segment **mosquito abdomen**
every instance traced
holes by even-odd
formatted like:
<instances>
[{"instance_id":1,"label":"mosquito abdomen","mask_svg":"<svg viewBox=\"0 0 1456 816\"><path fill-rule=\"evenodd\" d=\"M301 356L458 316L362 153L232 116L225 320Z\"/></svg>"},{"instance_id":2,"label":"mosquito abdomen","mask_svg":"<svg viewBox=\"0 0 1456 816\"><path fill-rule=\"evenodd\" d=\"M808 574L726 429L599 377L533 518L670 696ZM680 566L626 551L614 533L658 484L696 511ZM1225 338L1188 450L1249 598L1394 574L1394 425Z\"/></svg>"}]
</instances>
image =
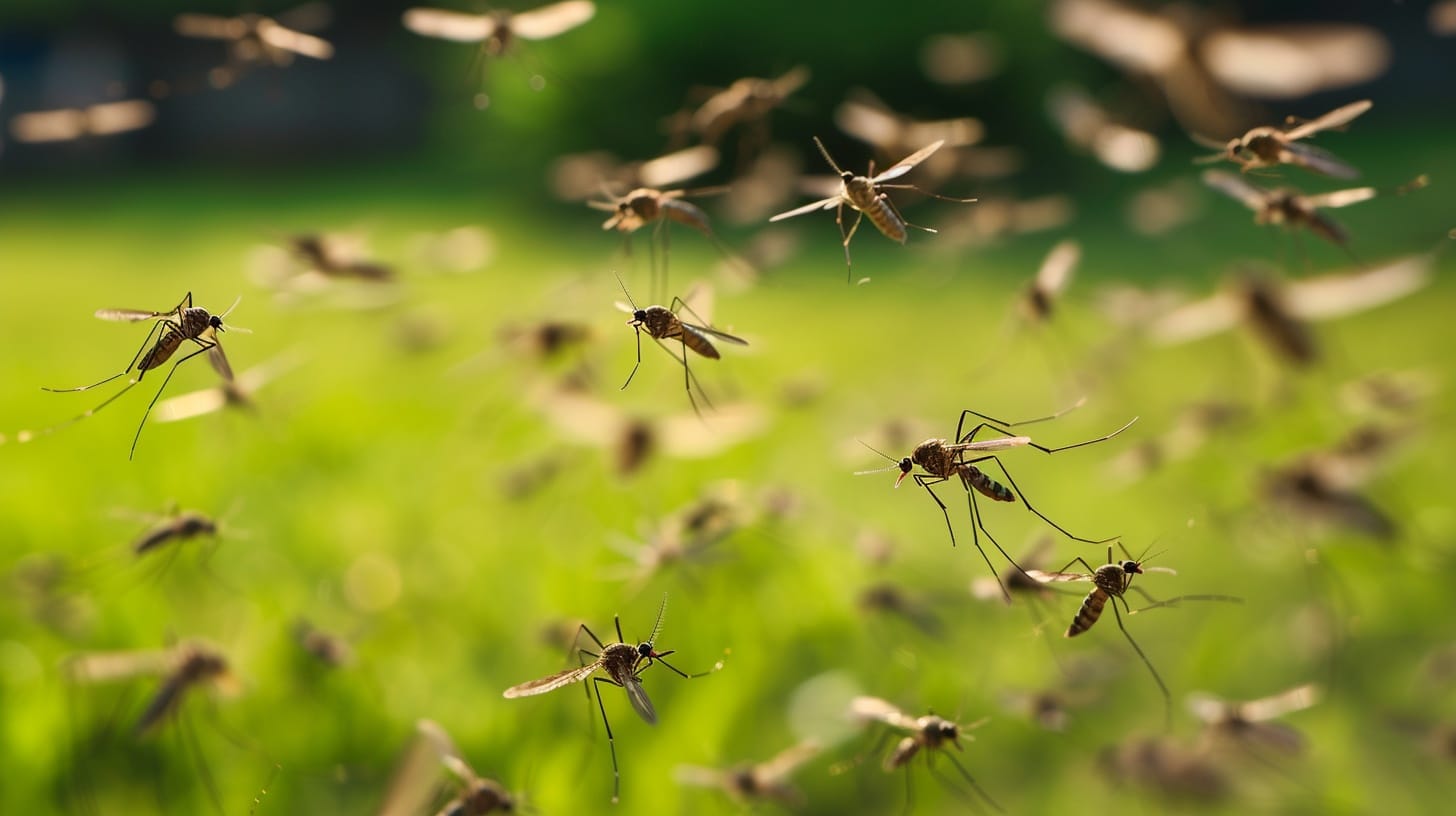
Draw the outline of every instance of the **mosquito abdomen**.
<instances>
[{"instance_id":1,"label":"mosquito abdomen","mask_svg":"<svg viewBox=\"0 0 1456 816\"><path fill-rule=\"evenodd\" d=\"M992 500L1004 502L1015 502L1016 498L1013 491L991 478L974 466L966 465L962 470L962 477L966 484Z\"/></svg>"},{"instance_id":2,"label":"mosquito abdomen","mask_svg":"<svg viewBox=\"0 0 1456 816\"><path fill-rule=\"evenodd\" d=\"M1102 588L1097 588L1090 591L1064 636L1069 638L1085 632L1093 626L1101 616L1109 596Z\"/></svg>"},{"instance_id":3,"label":"mosquito abdomen","mask_svg":"<svg viewBox=\"0 0 1456 816\"><path fill-rule=\"evenodd\" d=\"M705 338L692 331L681 331L681 340L688 348L700 355L713 359L720 359L720 354L714 346Z\"/></svg>"},{"instance_id":4,"label":"mosquito abdomen","mask_svg":"<svg viewBox=\"0 0 1456 816\"><path fill-rule=\"evenodd\" d=\"M683 224L710 236L712 232L705 212L700 208L688 202L674 199L664 199L658 202L661 209L661 214L670 220Z\"/></svg>"}]
</instances>

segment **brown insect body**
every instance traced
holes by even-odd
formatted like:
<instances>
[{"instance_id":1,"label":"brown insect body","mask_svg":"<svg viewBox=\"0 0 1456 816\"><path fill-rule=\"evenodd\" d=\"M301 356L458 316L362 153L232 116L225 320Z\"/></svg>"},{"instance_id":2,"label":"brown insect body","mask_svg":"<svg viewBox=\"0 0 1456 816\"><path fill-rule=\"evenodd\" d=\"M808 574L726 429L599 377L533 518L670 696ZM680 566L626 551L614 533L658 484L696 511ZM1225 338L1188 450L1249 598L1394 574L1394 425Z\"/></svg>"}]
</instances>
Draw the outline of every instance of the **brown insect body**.
<instances>
[{"instance_id":1,"label":"brown insect body","mask_svg":"<svg viewBox=\"0 0 1456 816\"><path fill-rule=\"evenodd\" d=\"M1010 489L989 477L979 469L960 460L961 452L948 445L945 439L931 438L918 445L909 458L909 462L919 466L931 475L942 478L958 478L967 486L995 501L1016 502L1016 496ZM910 471L902 462L902 477Z\"/></svg>"},{"instance_id":2,"label":"brown insect body","mask_svg":"<svg viewBox=\"0 0 1456 816\"><path fill-rule=\"evenodd\" d=\"M162 685L139 719L135 729L138 734L146 733L172 714L180 704L183 695L188 689L227 674L228 666L223 655L198 647L193 647L184 654L176 668L165 678Z\"/></svg>"},{"instance_id":3,"label":"brown insect body","mask_svg":"<svg viewBox=\"0 0 1456 816\"><path fill-rule=\"evenodd\" d=\"M633 320L629 321L628 326L640 327L655 339L678 339L697 354L713 359L720 359L721 355L708 339L684 324L670 309L657 305L633 312Z\"/></svg>"},{"instance_id":4,"label":"brown insect body","mask_svg":"<svg viewBox=\"0 0 1456 816\"><path fill-rule=\"evenodd\" d=\"M221 318L212 316L207 310L201 307L190 307L182 310L176 322L168 322L169 328L165 330L153 347L142 359L137 368L142 371L151 370L165 363L187 339L198 339L209 329L217 329L221 327Z\"/></svg>"},{"instance_id":5,"label":"brown insect body","mask_svg":"<svg viewBox=\"0 0 1456 816\"><path fill-rule=\"evenodd\" d=\"M1064 636L1070 638L1088 630L1097 622L1104 610L1106 604L1111 597L1122 597L1130 584L1132 574L1142 574L1143 570L1137 562L1129 560L1116 564L1108 564L1097 568L1092 577L1094 587L1088 594Z\"/></svg>"},{"instance_id":6,"label":"brown insect body","mask_svg":"<svg viewBox=\"0 0 1456 816\"><path fill-rule=\"evenodd\" d=\"M133 542L132 548L134 553L139 556L172 540L188 540L202 535L215 536L218 532L218 526L216 521L198 511L184 511L173 518L145 532Z\"/></svg>"},{"instance_id":7,"label":"brown insect body","mask_svg":"<svg viewBox=\"0 0 1456 816\"><path fill-rule=\"evenodd\" d=\"M844 202L865 215L878 230L889 239L904 244L908 238L905 222L891 206L886 195L880 191L874 181L868 177L854 175L846 171L841 177L843 188L840 194Z\"/></svg>"},{"instance_id":8,"label":"brown insect body","mask_svg":"<svg viewBox=\"0 0 1456 816\"><path fill-rule=\"evenodd\" d=\"M707 216L701 208L681 199L689 192L684 190L665 191L645 187L635 189L604 207L598 201L594 206L616 210L603 224L601 228L626 233L634 232L649 223L665 219L683 224L708 236L714 237Z\"/></svg>"},{"instance_id":9,"label":"brown insect body","mask_svg":"<svg viewBox=\"0 0 1456 816\"><path fill-rule=\"evenodd\" d=\"M514 797L501 785L491 779L476 778L469 781L466 790L445 804L436 816L482 816L494 812L513 812L515 807Z\"/></svg>"},{"instance_id":10,"label":"brown insect body","mask_svg":"<svg viewBox=\"0 0 1456 816\"><path fill-rule=\"evenodd\" d=\"M1319 348L1311 331L1305 323L1293 315L1284 302L1276 285L1265 279L1251 275L1242 282L1240 293L1243 297L1245 310L1251 328L1287 359L1299 365L1311 365L1320 357Z\"/></svg>"}]
</instances>

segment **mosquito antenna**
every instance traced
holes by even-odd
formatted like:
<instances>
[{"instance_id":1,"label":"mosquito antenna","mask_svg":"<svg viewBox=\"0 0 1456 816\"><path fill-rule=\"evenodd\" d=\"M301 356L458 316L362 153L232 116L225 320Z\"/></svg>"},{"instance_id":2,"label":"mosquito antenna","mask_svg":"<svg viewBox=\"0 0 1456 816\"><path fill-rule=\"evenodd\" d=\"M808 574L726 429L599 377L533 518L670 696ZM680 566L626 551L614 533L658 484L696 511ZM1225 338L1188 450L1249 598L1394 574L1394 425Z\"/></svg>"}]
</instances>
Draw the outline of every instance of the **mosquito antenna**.
<instances>
[{"instance_id":1,"label":"mosquito antenna","mask_svg":"<svg viewBox=\"0 0 1456 816\"><path fill-rule=\"evenodd\" d=\"M867 475L879 473L894 469L899 469L903 471L902 460L898 460L869 445L861 440L855 440L868 449L890 462L891 464L880 468L862 471L857 471L852 475Z\"/></svg>"},{"instance_id":2,"label":"mosquito antenna","mask_svg":"<svg viewBox=\"0 0 1456 816\"><path fill-rule=\"evenodd\" d=\"M637 311L637 307L620 276L620 275L614 272L614 274L621 288L628 300L634 311Z\"/></svg>"},{"instance_id":3,"label":"mosquito antenna","mask_svg":"<svg viewBox=\"0 0 1456 816\"><path fill-rule=\"evenodd\" d=\"M835 172L841 176L844 176L844 171L841 169L830 155L820 139L815 135L813 139L820 153Z\"/></svg>"},{"instance_id":4,"label":"mosquito antenna","mask_svg":"<svg viewBox=\"0 0 1456 816\"><path fill-rule=\"evenodd\" d=\"M224 319L241 303L242 296L239 294L228 308L228 309L219 315L219 319Z\"/></svg>"},{"instance_id":5,"label":"mosquito antenna","mask_svg":"<svg viewBox=\"0 0 1456 816\"><path fill-rule=\"evenodd\" d=\"M650 644L655 643L659 633L664 615L668 596L665 593L659 608L658 614L650 635L647 641Z\"/></svg>"}]
</instances>

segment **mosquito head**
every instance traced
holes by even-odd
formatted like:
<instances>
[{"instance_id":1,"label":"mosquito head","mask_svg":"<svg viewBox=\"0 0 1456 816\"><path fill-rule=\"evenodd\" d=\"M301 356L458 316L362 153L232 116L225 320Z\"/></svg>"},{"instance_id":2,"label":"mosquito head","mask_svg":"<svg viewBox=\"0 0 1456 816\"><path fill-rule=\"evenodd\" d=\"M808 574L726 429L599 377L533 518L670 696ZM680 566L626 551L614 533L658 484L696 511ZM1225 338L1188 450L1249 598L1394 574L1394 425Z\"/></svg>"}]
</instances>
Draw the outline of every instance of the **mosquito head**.
<instances>
[{"instance_id":1,"label":"mosquito head","mask_svg":"<svg viewBox=\"0 0 1456 816\"><path fill-rule=\"evenodd\" d=\"M223 324L222 316L218 315L211 315L209 319L209 324L214 331L224 331L226 330Z\"/></svg>"},{"instance_id":2,"label":"mosquito head","mask_svg":"<svg viewBox=\"0 0 1456 816\"><path fill-rule=\"evenodd\" d=\"M840 176L842 183L849 184L855 178L855 174L849 171L841 171Z\"/></svg>"},{"instance_id":3,"label":"mosquito head","mask_svg":"<svg viewBox=\"0 0 1456 816\"><path fill-rule=\"evenodd\" d=\"M1144 572L1140 562L1131 560L1124 560L1119 565L1125 574L1143 574Z\"/></svg>"},{"instance_id":4,"label":"mosquito head","mask_svg":"<svg viewBox=\"0 0 1456 816\"><path fill-rule=\"evenodd\" d=\"M898 488L905 478L910 475L913 467L912 459L908 456L899 460L897 464L900 473L895 482L895 487Z\"/></svg>"},{"instance_id":5,"label":"mosquito head","mask_svg":"<svg viewBox=\"0 0 1456 816\"><path fill-rule=\"evenodd\" d=\"M905 457L897 460L861 440L857 440L863 446L890 462L888 466L876 469L858 472L854 475L862 475L883 472L892 468L898 469L900 473L894 486L898 487L905 477L909 475L913 467L913 463L911 457Z\"/></svg>"}]
</instances>

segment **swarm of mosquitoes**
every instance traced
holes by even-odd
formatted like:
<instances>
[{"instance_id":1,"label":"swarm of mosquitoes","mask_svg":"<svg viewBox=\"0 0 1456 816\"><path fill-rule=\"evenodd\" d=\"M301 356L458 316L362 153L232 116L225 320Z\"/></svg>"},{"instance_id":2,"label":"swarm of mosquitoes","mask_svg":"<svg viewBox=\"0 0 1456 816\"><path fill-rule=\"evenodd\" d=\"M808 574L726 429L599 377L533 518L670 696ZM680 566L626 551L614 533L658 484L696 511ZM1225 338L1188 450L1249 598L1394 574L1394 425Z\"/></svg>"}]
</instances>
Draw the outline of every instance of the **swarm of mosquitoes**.
<instances>
[{"instance_id":1,"label":"swarm of mosquitoes","mask_svg":"<svg viewBox=\"0 0 1456 816\"><path fill-rule=\"evenodd\" d=\"M1349 233L1326 211L1425 186L1424 176L1387 190L1365 185L1309 194L1281 182L1285 173L1350 182L1359 169L1312 141L1350 127L1373 109L1371 100L1355 101L1318 116L1246 128L1249 97L1282 100L1357 84L1382 74L1391 56L1382 38L1358 25L1258 27L1137 9L1118 0L1055 0L1049 15L1054 33L1156 88L1192 140L1217 151L1196 161L1237 166L1201 171L1202 183L1253 211L1255 223L1315 235L1348 255L1352 270L1290 279L1267 265L1245 265L1212 297L1187 303L1179 294L1130 290L1103 293L1112 320L1163 345L1189 342L1243 325L1276 358L1293 367L1314 366L1322 355L1308 321L1338 318L1410 295L1429 283L1431 253L1366 264L1355 255ZM1080 449L1115 442L1138 418L1095 438L1054 444L1021 432L1081 407L1083 400L1047 416L1010 422L964 408L951 436L915 440L916 430L889 432L859 444L889 464L859 474L890 472L924 490L943 517L952 548L960 544L942 485L962 488L972 543L988 572L971 589L979 598L1051 611L1067 583L1082 601L1063 631L1067 639L1089 633L1111 605L1115 625L1160 695L1167 736L1134 739L1102 752L1104 774L1179 797L1219 798L1236 784L1239 754L1267 764L1304 751L1302 735L1277 719L1315 704L1322 690L1310 683L1255 701L1227 702L1203 693L1188 697L1189 710L1206 728L1195 745L1173 738L1174 694L1131 631L1134 615L1196 601L1239 603L1242 598L1213 592L1155 598L1137 578L1176 572L1129 553L1116 536L1077 536L1034 504L1003 461L1027 449L1074 462ZM903 181L918 170L929 188L951 178L994 178L1016 169L1012 153L979 145L986 128L975 118L915 121L865 92L856 92L835 114L840 128L875 151L846 170L817 135L812 145L834 176L794 180L799 163L771 144L770 117L811 81L810 67L796 66L776 78L743 78L704 93L669 119L673 150L648 161L624 162L602 153L562 158L553 173L557 193L609 214L601 228L630 237L648 229L652 298L670 293L669 230L684 226L742 270L783 262L771 249L738 254L719 238L699 198L728 195L740 211L769 214L803 191L815 199L761 219L773 223L833 209L847 276L853 282L852 241L864 221L893 243L906 244L911 230L939 231L910 221L901 209L913 197L975 205L978 198L949 196ZM705 457L761 431L769 418L751 405L712 402L693 369L698 359L721 360L720 345L749 346L749 341L710 323L711 289L700 283L662 304L640 304L618 276L637 357L620 388L628 388L642 364L643 334L680 366L691 415L635 419L593 392L592 329L574 317L560 315L501 331L503 346L565 373L527 401L569 437L614 451L617 472L627 477L654 456ZM190 291L169 310L99 308L101 320L150 324L128 365L92 384L45 391L82 392L125 380L112 395L66 422L0 439L27 443L96 414L151 376L160 379L129 443L134 458L149 417L174 422L228 409L256 410L258 388L298 363L290 354L235 376L221 342L238 302L217 313L196 304ZM1359 490L1402 436L1388 425L1372 425L1266 473L1264 492L1271 504L1316 521L1390 540L1397 523ZM633 642L616 618L612 643L581 622L569 638L572 666L503 690L506 700L532 697L579 684L589 689L605 730L611 761L611 803L623 795L617 747L606 699L620 690L645 724L660 718L643 682L654 665L690 680L725 669L723 659L692 674L667 661L676 651L659 649L666 597L646 637ZM441 724L422 718L378 812L387 816L432 812L461 816L519 809L524 797L473 769ZM208 74L207 86L224 89L252 71L286 68L296 57L328 61L335 48L318 34L331 20L327 6L311 3L277 17L180 14L177 35L225 43L225 59ZM841 716L895 741L880 759L883 770L907 774L916 756L974 811L1004 809L961 759L975 727L930 712L918 715L879 697L855 696ZM138 739L160 728L198 687L236 688L228 659L216 646L190 641L160 651L80 654L67 664L72 681L89 684L152 673L161 683L132 726ZM567 0L520 12L408 8L402 26L418 36L474 45L481 60L493 60L589 23L598 9L590 0ZM631 549L631 578L711 555L720 539L789 511L772 496L755 507L737 486L730 497L710 494L659 523L645 545ZM1137 116L1066 84L1048 94L1047 112L1070 146L1121 173L1139 173L1157 163L1163 147ZM674 775L684 785L716 789L740 804L806 805L790 776L830 747L808 739L767 760L719 768L681 765ZM88 141L147 127L170 87L153 97L10 115L9 132L17 142ZM278 239L273 251L310 275L309 291L398 285L397 270L341 236L301 234ZM1214 401L1193 407L1168 433L1123 452L1112 473L1135 480L1170 460L1189 456L1222 427L1249 419L1245 405ZM1103 565L1077 558L1048 570L1050 540L1017 558L987 528L995 504L1018 505L1070 541L1107 547ZM1053 246L1016 307L1023 323L1049 325L1082 257L1080 245L1066 240ZM951 87L975 81L1000 62L999 50L983 39L940 35L922 55L927 75ZM152 559L194 537L217 537L225 525L202 512L174 510L153 520L132 542L133 558ZM1060 730L1088 692L1075 689L1022 695L1012 707L1048 729ZM860 596L864 608L902 615L930 633L943 625L905 590L881 582ZM300 649L324 664L343 667L353 658L349 641L301 621L294 628ZM462 234L421 244L443 265L470 270L484 263L483 234ZM979 211L987 237L1046 228L1019 203L986 201ZM161 400L181 364L204 355L221 380L214 388ZM676 186L717 167L720 148L738 133L739 177L733 184L694 188ZM1349 392L1400 415L1409 387L1373 381ZM546 459L520 468L520 495L539 489L566 467ZM1156 191L1162 218L1176 219L1190 191L1182 187ZM1430 18L1437 34L1456 29L1448 3ZM1259 70L1260 48L1277 53L1284 72ZM854 774L874 748L830 769ZM297 271L272 280L297 294Z\"/></svg>"}]
</instances>

